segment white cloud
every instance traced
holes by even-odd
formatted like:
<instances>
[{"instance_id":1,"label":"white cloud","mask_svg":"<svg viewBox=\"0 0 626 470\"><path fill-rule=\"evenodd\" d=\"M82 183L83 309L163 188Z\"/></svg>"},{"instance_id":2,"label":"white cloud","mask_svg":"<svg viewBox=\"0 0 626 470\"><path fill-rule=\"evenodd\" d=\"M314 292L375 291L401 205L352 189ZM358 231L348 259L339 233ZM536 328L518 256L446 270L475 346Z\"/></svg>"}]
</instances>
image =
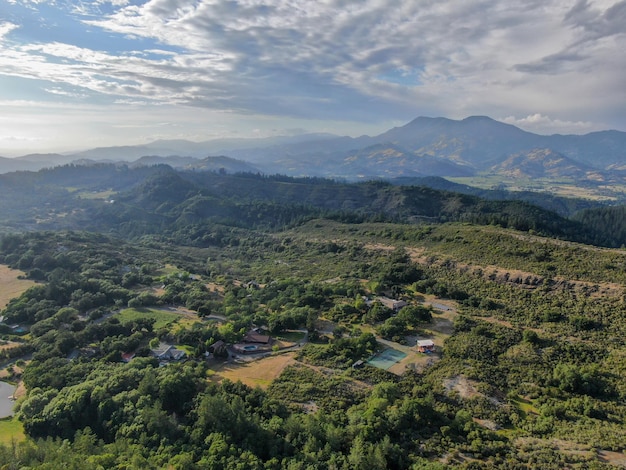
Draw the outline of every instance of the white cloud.
<instances>
[{"instance_id":1,"label":"white cloud","mask_svg":"<svg viewBox=\"0 0 626 470\"><path fill-rule=\"evenodd\" d=\"M15 24L8 22L0 22L0 42L2 41L5 36L6 36L12 31L18 28L19 26Z\"/></svg>"},{"instance_id":2,"label":"white cloud","mask_svg":"<svg viewBox=\"0 0 626 470\"><path fill-rule=\"evenodd\" d=\"M128 5L129 1L127 0L96 0L96 3L101 4L110 4L114 6L124 6Z\"/></svg>"},{"instance_id":3,"label":"white cloud","mask_svg":"<svg viewBox=\"0 0 626 470\"><path fill-rule=\"evenodd\" d=\"M13 4L21 4L25 6L33 5L37 5L47 3L53 4L53 5L57 2L54 0L8 0L8 3Z\"/></svg>"},{"instance_id":4,"label":"white cloud","mask_svg":"<svg viewBox=\"0 0 626 470\"><path fill-rule=\"evenodd\" d=\"M5 135L0 135L0 141L9 142L21 142L19 143L27 142L31 143L40 140L40 139L31 136L27 136Z\"/></svg>"},{"instance_id":5,"label":"white cloud","mask_svg":"<svg viewBox=\"0 0 626 470\"><path fill-rule=\"evenodd\" d=\"M548 72L571 79L568 74L581 74L594 64L594 54L615 53L617 44L600 43L592 37L582 46L578 37L583 19L574 21L569 2L559 1L514 4L480 0L461 3L442 0L437 2L408 2L368 0L346 6L339 2L317 2L286 0L199 1L193 4L177 0L151 0L140 6L129 6L104 19L89 23L113 32L155 39L164 44L185 48L180 60L194 61L194 54L209 51L224 59L204 70L216 74L214 83L227 95L237 97L233 107L257 111L267 105L258 95L276 94L280 90L296 112L298 104L309 106L316 101L334 107L334 94L344 96L337 108L362 107L363 100L375 99L386 103L385 114L394 108L409 109L423 107L462 114L479 112L478 102L488 111L498 111L501 98L522 107L521 111L531 112L539 101L549 102L548 93L532 84L534 75ZM586 26L592 30L600 29L595 24L615 6L607 2L595 6ZM403 70L416 70L414 84L407 80L400 83L380 78ZM573 109L573 86L568 86L551 99ZM215 87L205 93L201 86L196 96L201 104L219 106L221 101L210 99ZM276 112L287 112L279 97L274 100ZM499 98L493 103L486 94L486 89ZM552 106L546 106L545 112L553 111Z\"/></svg>"},{"instance_id":6,"label":"white cloud","mask_svg":"<svg viewBox=\"0 0 626 470\"><path fill-rule=\"evenodd\" d=\"M47 92L54 95L67 96L67 97L82 98L86 96L85 94L73 92L62 88L56 87L52 87L54 88L47 88L43 90Z\"/></svg>"},{"instance_id":7,"label":"white cloud","mask_svg":"<svg viewBox=\"0 0 626 470\"><path fill-rule=\"evenodd\" d=\"M274 116L280 118L372 123L408 120L420 114L460 118L475 114L507 117L508 122L540 132L584 132L604 123L612 127L626 128L626 87L622 86L626 70L626 1L586 0L573 4L568 0L531 0L515 3L492 0L439 1L367 0L352 3L341 0L150 0L140 3L123 0L98 0L81 4L87 16L73 16L74 25L81 21L87 33L6 46L0 55L0 71L2 75L42 82L41 89L66 93L68 99L131 106L186 106L188 115L207 111L239 116ZM18 26L13 23L0 23L0 41Z\"/></svg>"},{"instance_id":8,"label":"white cloud","mask_svg":"<svg viewBox=\"0 0 626 470\"><path fill-rule=\"evenodd\" d=\"M540 113L536 113L522 118L517 118L514 116L509 116L502 119L502 122L514 125L528 131L543 134L566 133L586 133L597 129L597 124L587 121L566 121L558 119L553 119Z\"/></svg>"}]
</instances>

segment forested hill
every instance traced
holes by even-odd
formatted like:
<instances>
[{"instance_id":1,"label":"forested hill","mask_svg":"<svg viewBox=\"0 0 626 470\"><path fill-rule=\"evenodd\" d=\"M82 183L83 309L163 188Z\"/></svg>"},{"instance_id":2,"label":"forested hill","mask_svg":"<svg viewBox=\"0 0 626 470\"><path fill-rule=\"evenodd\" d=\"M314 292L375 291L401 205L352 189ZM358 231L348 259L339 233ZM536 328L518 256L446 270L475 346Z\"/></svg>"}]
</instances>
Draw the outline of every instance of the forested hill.
<instances>
[{"instance_id":1,"label":"forested hill","mask_svg":"<svg viewBox=\"0 0 626 470\"><path fill-rule=\"evenodd\" d=\"M589 228L590 232L596 237L591 242L594 244L602 246L622 246L626 245L626 206L621 206L594 208L581 211L574 216L574 219Z\"/></svg>"},{"instance_id":2,"label":"forested hill","mask_svg":"<svg viewBox=\"0 0 626 470\"><path fill-rule=\"evenodd\" d=\"M574 221L524 202L491 200L426 187L375 182L348 184L324 179L177 171L165 165L135 170L124 166L105 165L88 168L72 166L32 173L16 173L0 177L0 228L0 239L1 311L2 380L19 382L14 418L0 420L0 468L169 470L390 469L611 469L626 458L626 252L540 237L535 233L576 240L600 240L602 221L619 236L619 210L587 212Z\"/></svg>"},{"instance_id":3,"label":"forested hill","mask_svg":"<svg viewBox=\"0 0 626 470\"><path fill-rule=\"evenodd\" d=\"M5 230L77 229L110 232L126 237L154 234L173 236L180 241L197 242L197 237L189 235L191 225L199 234L204 225L213 223L248 228L279 229L316 217L324 217L347 221L390 221L407 223L459 221L500 226L580 242L616 246L626 243L616 231L606 232L600 224L585 224L586 219L570 220L550 211L522 201L489 200L473 195L435 189L425 186L394 185L378 181L349 184L321 178L295 178L277 175L241 174L232 175L221 172L176 171L165 165L132 169L122 165L103 165L91 166L67 166L34 172L19 172L0 176L0 221Z\"/></svg>"},{"instance_id":4,"label":"forested hill","mask_svg":"<svg viewBox=\"0 0 626 470\"><path fill-rule=\"evenodd\" d=\"M580 223L571 221L539 207L518 201L490 201L474 196L438 190L421 186L397 186L380 182L349 184L314 178L298 179L280 176L268 177L250 174L230 175L211 173L176 172L168 169L163 169L132 189L117 195L115 203L102 206L93 222L100 231L115 226L132 235L161 231L166 227L173 231L184 230L191 224L219 223L250 228L280 228L300 222L309 218L322 216L342 220L392 221L410 223L422 221L435 222L459 221L500 226L583 242L593 239Z\"/></svg>"},{"instance_id":5,"label":"forested hill","mask_svg":"<svg viewBox=\"0 0 626 470\"><path fill-rule=\"evenodd\" d=\"M453 182L438 176L429 176L427 177L401 177L390 180L391 183L401 186L425 186L435 189L471 195L490 200L515 200L529 203L557 213L562 216L569 217L585 209L598 208L602 204L595 200L559 196L545 192L529 191L508 191L504 189L483 189Z\"/></svg>"}]
</instances>

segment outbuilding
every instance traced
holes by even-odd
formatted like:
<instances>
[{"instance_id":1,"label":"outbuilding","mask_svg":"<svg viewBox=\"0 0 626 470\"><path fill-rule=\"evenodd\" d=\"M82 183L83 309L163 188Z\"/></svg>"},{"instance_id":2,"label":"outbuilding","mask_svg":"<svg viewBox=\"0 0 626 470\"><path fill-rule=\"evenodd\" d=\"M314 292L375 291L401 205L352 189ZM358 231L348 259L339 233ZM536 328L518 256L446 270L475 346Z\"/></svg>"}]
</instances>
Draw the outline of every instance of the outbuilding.
<instances>
[{"instance_id":1,"label":"outbuilding","mask_svg":"<svg viewBox=\"0 0 626 470\"><path fill-rule=\"evenodd\" d=\"M418 340L417 343L417 349L419 352L426 353L434 352L435 348L435 345L433 341L428 339L426 340Z\"/></svg>"}]
</instances>

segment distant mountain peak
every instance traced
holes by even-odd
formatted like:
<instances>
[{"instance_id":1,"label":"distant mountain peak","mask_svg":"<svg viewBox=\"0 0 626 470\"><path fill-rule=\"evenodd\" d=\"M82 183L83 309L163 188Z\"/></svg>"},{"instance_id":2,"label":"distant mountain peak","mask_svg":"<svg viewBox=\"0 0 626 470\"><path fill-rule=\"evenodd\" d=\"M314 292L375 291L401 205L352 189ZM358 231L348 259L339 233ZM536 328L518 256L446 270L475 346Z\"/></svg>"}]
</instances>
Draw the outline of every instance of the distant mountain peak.
<instances>
[{"instance_id":1,"label":"distant mountain peak","mask_svg":"<svg viewBox=\"0 0 626 470\"><path fill-rule=\"evenodd\" d=\"M444 124L451 125L465 123L487 122L499 124L504 124L502 123L491 118L491 117L479 115L475 115L466 117L460 120L456 120L444 117L432 117L420 116L414 119L404 126L400 127L404 127L416 125L421 125Z\"/></svg>"},{"instance_id":2,"label":"distant mountain peak","mask_svg":"<svg viewBox=\"0 0 626 470\"><path fill-rule=\"evenodd\" d=\"M375 136L348 137L322 133L250 139L228 138L197 142L181 140L162 140L143 145L99 148L66 155L31 155L20 158L0 160L0 173L21 170L32 170L69 163L79 159L102 161L132 162L141 159L136 165L162 163L195 171L224 169L233 172L283 173L293 175L354 177L355 173L379 177L422 174L434 174L446 176L488 171L515 155L524 155L523 159L518 158L508 162L497 171L514 171L513 166L520 164L519 173L543 174L547 172L589 176L590 171L600 171L626 167L626 132L604 131L581 135L538 135L483 115L474 115L458 120L441 117L420 116L405 124ZM548 149L572 160L568 162L558 161L555 155L529 154L536 149ZM206 159L207 155L223 155L233 160ZM554 169L549 169L539 164L547 159L554 164Z\"/></svg>"},{"instance_id":3,"label":"distant mountain peak","mask_svg":"<svg viewBox=\"0 0 626 470\"><path fill-rule=\"evenodd\" d=\"M422 125L428 125L448 123L455 122L449 118L441 117L435 117L419 116L408 123L402 126L395 128L402 128L411 126Z\"/></svg>"},{"instance_id":4,"label":"distant mountain peak","mask_svg":"<svg viewBox=\"0 0 626 470\"><path fill-rule=\"evenodd\" d=\"M502 124L502 123L491 118L487 116L480 115L477 115L473 116L469 116L463 119L461 122L492 122Z\"/></svg>"}]
</instances>

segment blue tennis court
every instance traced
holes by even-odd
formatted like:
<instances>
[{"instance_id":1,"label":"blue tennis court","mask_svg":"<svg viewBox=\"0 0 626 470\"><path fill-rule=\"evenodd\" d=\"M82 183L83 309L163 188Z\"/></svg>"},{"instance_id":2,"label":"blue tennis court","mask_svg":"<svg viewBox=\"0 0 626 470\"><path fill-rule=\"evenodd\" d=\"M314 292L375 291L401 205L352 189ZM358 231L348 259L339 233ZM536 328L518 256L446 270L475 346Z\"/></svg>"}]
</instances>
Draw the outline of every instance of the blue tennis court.
<instances>
[{"instance_id":1,"label":"blue tennis court","mask_svg":"<svg viewBox=\"0 0 626 470\"><path fill-rule=\"evenodd\" d=\"M397 350L390 348L386 349L374 357L370 359L367 363L375 367L386 370L407 356L407 354Z\"/></svg>"}]
</instances>

